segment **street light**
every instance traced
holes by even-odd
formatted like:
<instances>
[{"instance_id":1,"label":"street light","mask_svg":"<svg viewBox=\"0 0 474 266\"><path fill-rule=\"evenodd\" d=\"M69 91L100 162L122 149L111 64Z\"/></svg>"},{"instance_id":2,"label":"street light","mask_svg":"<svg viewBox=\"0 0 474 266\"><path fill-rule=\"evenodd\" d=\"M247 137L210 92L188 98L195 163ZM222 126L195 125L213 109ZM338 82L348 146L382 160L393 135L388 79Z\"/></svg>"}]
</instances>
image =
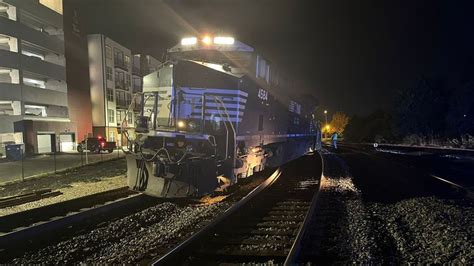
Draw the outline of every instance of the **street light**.
<instances>
[{"instance_id":1,"label":"street light","mask_svg":"<svg viewBox=\"0 0 474 266\"><path fill-rule=\"evenodd\" d=\"M326 127L327 130L325 131L329 132L329 128L327 116L327 110L324 110L325 120L327 126ZM326 135L327 137L327 134Z\"/></svg>"}]
</instances>

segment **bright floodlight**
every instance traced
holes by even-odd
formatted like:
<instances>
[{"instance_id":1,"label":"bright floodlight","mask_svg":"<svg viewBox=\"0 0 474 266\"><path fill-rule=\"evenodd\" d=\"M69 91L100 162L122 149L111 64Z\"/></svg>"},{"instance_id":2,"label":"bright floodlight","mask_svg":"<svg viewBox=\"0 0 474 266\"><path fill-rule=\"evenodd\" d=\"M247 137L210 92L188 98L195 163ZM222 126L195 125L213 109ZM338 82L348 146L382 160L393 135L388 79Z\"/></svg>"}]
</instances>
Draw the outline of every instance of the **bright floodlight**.
<instances>
[{"instance_id":1,"label":"bright floodlight","mask_svg":"<svg viewBox=\"0 0 474 266\"><path fill-rule=\"evenodd\" d=\"M234 38L232 37L215 37L214 39L214 43L217 44L225 44L230 45L234 44Z\"/></svg>"},{"instance_id":2,"label":"bright floodlight","mask_svg":"<svg viewBox=\"0 0 474 266\"><path fill-rule=\"evenodd\" d=\"M195 37L187 37L189 38L184 38L181 40L181 44L184 45L193 45L197 43L197 38Z\"/></svg>"},{"instance_id":3,"label":"bright floodlight","mask_svg":"<svg viewBox=\"0 0 474 266\"><path fill-rule=\"evenodd\" d=\"M202 38L202 42L207 45L211 44L211 40L212 41L210 37L209 36L205 36Z\"/></svg>"}]
</instances>

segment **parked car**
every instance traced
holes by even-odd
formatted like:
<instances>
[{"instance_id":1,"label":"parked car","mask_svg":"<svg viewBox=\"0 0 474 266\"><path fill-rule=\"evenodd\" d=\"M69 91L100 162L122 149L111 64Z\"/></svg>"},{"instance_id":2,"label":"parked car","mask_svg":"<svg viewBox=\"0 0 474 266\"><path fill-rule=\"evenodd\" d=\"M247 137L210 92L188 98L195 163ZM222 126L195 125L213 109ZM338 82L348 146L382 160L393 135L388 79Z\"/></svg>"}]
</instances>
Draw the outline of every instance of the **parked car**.
<instances>
[{"instance_id":1,"label":"parked car","mask_svg":"<svg viewBox=\"0 0 474 266\"><path fill-rule=\"evenodd\" d=\"M89 137L78 144L77 149L78 152L82 152L85 150L90 150L88 151L99 153L104 150L108 151L111 154L116 147L116 142L112 142L108 141L101 137Z\"/></svg>"}]
</instances>

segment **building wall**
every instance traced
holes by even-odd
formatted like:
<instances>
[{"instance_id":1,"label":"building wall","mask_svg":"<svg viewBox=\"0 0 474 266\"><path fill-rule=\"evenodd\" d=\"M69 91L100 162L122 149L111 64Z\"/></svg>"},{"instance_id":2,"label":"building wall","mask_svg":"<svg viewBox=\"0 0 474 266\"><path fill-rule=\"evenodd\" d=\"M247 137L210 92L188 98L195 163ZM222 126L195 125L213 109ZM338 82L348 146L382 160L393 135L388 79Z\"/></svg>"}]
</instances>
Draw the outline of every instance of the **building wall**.
<instances>
[{"instance_id":1,"label":"building wall","mask_svg":"<svg viewBox=\"0 0 474 266\"><path fill-rule=\"evenodd\" d=\"M53 131L58 127L52 125L55 123L63 123L71 132L75 132L75 125L70 123L69 116L64 48L63 18L58 8L61 4L61 0L50 0L45 6L37 0L1 0L0 5L0 141L15 139L15 143L20 141L15 132L14 122L24 120L47 121L46 125L51 125ZM28 132L16 132L24 135ZM22 141L27 141L24 137ZM54 10L48 7L54 7Z\"/></svg>"},{"instance_id":2,"label":"building wall","mask_svg":"<svg viewBox=\"0 0 474 266\"><path fill-rule=\"evenodd\" d=\"M92 121L94 134L104 136L110 141L117 141L121 144L118 130L132 101L133 97L133 82L132 72L133 58L130 50L109 38L100 34L88 35L89 68L92 111ZM130 112L130 117L126 123L126 128L132 128L135 120L135 113Z\"/></svg>"},{"instance_id":3,"label":"building wall","mask_svg":"<svg viewBox=\"0 0 474 266\"><path fill-rule=\"evenodd\" d=\"M65 1L64 10L64 25L66 64L66 76L68 87L68 94L69 114L71 121L77 125L77 136L76 138L78 142L82 141L85 137L92 134L92 109L89 79L89 68L87 38L84 28L81 14L76 6L79 1Z\"/></svg>"}]
</instances>

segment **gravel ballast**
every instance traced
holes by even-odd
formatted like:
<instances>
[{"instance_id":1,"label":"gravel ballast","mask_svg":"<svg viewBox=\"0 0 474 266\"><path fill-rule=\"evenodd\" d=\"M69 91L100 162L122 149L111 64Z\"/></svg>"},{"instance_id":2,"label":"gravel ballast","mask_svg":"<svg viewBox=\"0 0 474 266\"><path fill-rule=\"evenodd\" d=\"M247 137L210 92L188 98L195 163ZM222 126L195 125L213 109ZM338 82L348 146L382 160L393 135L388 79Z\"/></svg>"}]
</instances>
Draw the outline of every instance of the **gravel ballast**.
<instances>
[{"instance_id":1,"label":"gravel ballast","mask_svg":"<svg viewBox=\"0 0 474 266\"><path fill-rule=\"evenodd\" d=\"M70 200L85 196L94 194L127 186L127 181L124 175L118 175L120 176L109 177L101 180L97 180L94 182L73 182L69 183L67 187L60 188L60 191L62 194L54 197L46 198L35 201L22 204L10 207L0 209L0 217L11 214L36 208L40 207Z\"/></svg>"},{"instance_id":2,"label":"gravel ballast","mask_svg":"<svg viewBox=\"0 0 474 266\"><path fill-rule=\"evenodd\" d=\"M0 186L0 196L4 197L26 193L42 189L48 188L54 191L59 191L63 194L57 196L10 207L0 209L0 216L3 216L44 206L77 198L118 188L127 186L126 174L126 164L124 159L119 159L100 163L95 165L91 165L48 176L29 179L23 182L19 182L7 184Z\"/></svg>"},{"instance_id":3,"label":"gravel ballast","mask_svg":"<svg viewBox=\"0 0 474 266\"><path fill-rule=\"evenodd\" d=\"M71 183L78 182L95 182L102 179L121 175L125 176L126 172L126 162L124 158L120 159L112 160L91 165L87 165L82 167L76 168L55 174L27 179L23 181L14 182L0 185L0 197L6 197L30 192L43 189L60 190L65 187L68 187Z\"/></svg>"},{"instance_id":4,"label":"gravel ballast","mask_svg":"<svg viewBox=\"0 0 474 266\"><path fill-rule=\"evenodd\" d=\"M376 264L395 263L437 263L474 264L474 244L473 240L474 230L474 210L472 202L465 199L448 199L433 197L413 197L395 202L385 203L363 200L362 195L365 191L361 191L353 184L353 178L347 165L339 156L328 153L324 155L325 161L325 172L321 184L321 191L315 214L312 219L311 226L304 240L305 250L303 256L306 261L349 264L348 263Z\"/></svg>"},{"instance_id":5,"label":"gravel ballast","mask_svg":"<svg viewBox=\"0 0 474 266\"><path fill-rule=\"evenodd\" d=\"M203 226L205 221L208 221L228 208L231 204L222 202L208 205L181 207L174 203L166 202L110 223L105 226L95 229L87 233L45 248L35 252L27 253L22 257L14 259L11 263L20 264L28 264L33 263L48 264L57 263L61 264L76 263L102 263L123 264L136 263L157 256L161 247L166 247L175 240L184 237L181 232L188 231L193 232Z\"/></svg>"},{"instance_id":6,"label":"gravel ballast","mask_svg":"<svg viewBox=\"0 0 474 266\"><path fill-rule=\"evenodd\" d=\"M174 247L200 229L261 183L268 176L263 174L243 181L239 188L233 188L231 195L219 195L215 197L204 197L197 203L184 205L172 202L165 202L114 221L106 221L98 227L86 233L82 233L66 240L55 243L34 251L29 251L9 262L19 264L65 264L76 263L99 264L139 264L148 263L167 252Z\"/></svg>"}]
</instances>

